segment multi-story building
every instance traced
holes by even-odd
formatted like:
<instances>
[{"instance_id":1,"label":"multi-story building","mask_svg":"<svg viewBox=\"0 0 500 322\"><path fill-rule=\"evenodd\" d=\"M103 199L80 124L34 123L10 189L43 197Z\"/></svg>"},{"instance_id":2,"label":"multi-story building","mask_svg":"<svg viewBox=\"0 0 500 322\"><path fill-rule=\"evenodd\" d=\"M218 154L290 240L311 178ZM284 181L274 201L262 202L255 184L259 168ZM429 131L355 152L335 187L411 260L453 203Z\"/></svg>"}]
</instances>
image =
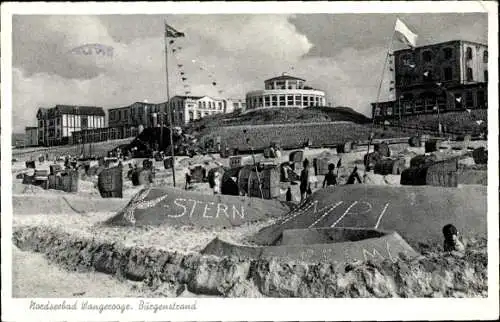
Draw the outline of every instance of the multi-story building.
<instances>
[{"instance_id":1,"label":"multi-story building","mask_svg":"<svg viewBox=\"0 0 500 322\"><path fill-rule=\"evenodd\" d=\"M210 115L233 112L232 111L237 108L244 108L244 104L240 100L232 99L215 99L208 96L177 96L170 98L170 106L172 113L172 119L173 123L178 125L185 124L192 121L197 120Z\"/></svg>"},{"instance_id":2,"label":"multi-story building","mask_svg":"<svg viewBox=\"0 0 500 322\"><path fill-rule=\"evenodd\" d=\"M487 109L488 57L488 47L484 44L460 40L455 40L436 44L401 50L394 52L394 73L394 84L395 100L386 102L372 103L372 112L376 122L383 121L408 115L454 111L468 109Z\"/></svg>"},{"instance_id":3,"label":"multi-story building","mask_svg":"<svg viewBox=\"0 0 500 322\"><path fill-rule=\"evenodd\" d=\"M245 100L239 99L225 99L224 102L224 113L231 113L237 111L244 111L246 108L246 104Z\"/></svg>"},{"instance_id":4,"label":"multi-story building","mask_svg":"<svg viewBox=\"0 0 500 322\"><path fill-rule=\"evenodd\" d=\"M326 106L325 94L323 91L306 86L304 79L286 75L282 75L264 81L265 89L263 90L252 91L246 94L246 111L251 110L264 108L283 107L305 108L311 106Z\"/></svg>"},{"instance_id":5,"label":"multi-story building","mask_svg":"<svg viewBox=\"0 0 500 322\"><path fill-rule=\"evenodd\" d=\"M25 127L25 140L24 145L28 147L32 146L36 146L39 144L38 139L38 128L36 127Z\"/></svg>"},{"instance_id":6,"label":"multi-story building","mask_svg":"<svg viewBox=\"0 0 500 322\"><path fill-rule=\"evenodd\" d=\"M40 108L37 113L38 127L38 139L39 145L43 145L48 146L53 145L68 144L72 132L86 129L99 128L105 127L105 113L102 107L83 106L57 105L52 108Z\"/></svg>"},{"instance_id":7,"label":"multi-story building","mask_svg":"<svg viewBox=\"0 0 500 322\"><path fill-rule=\"evenodd\" d=\"M108 111L108 126L111 128L117 128L123 130L130 128L147 127L159 126L160 122L161 112L164 111L165 103L156 104L143 102L136 102L131 105L123 107L110 109Z\"/></svg>"}]
</instances>

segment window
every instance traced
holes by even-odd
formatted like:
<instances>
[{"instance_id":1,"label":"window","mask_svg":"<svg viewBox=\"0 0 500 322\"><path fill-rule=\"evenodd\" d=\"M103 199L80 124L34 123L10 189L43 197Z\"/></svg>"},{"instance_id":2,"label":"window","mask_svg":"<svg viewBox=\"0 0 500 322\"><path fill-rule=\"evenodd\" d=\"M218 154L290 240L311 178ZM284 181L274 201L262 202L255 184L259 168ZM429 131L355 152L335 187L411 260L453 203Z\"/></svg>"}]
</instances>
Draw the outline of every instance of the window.
<instances>
[{"instance_id":1,"label":"window","mask_svg":"<svg viewBox=\"0 0 500 322\"><path fill-rule=\"evenodd\" d=\"M293 104L293 95L288 95L287 98L287 106L292 106Z\"/></svg>"},{"instance_id":2,"label":"window","mask_svg":"<svg viewBox=\"0 0 500 322\"><path fill-rule=\"evenodd\" d=\"M425 70L423 74L423 78L424 82L428 82L433 80L433 78L432 71L428 70Z\"/></svg>"},{"instance_id":3,"label":"window","mask_svg":"<svg viewBox=\"0 0 500 322\"><path fill-rule=\"evenodd\" d=\"M273 95L272 98L272 106L277 106L277 96Z\"/></svg>"},{"instance_id":4,"label":"window","mask_svg":"<svg viewBox=\"0 0 500 322\"><path fill-rule=\"evenodd\" d=\"M483 53L483 61L484 63L488 63L488 52L486 49Z\"/></svg>"},{"instance_id":5,"label":"window","mask_svg":"<svg viewBox=\"0 0 500 322\"><path fill-rule=\"evenodd\" d=\"M218 105L219 109L222 109L222 102L219 102Z\"/></svg>"},{"instance_id":6,"label":"window","mask_svg":"<svg viewBox=\"0 0 500 322\"><path fill-rule=\"evenodd\" d=\"M484 73L484 81L487 82L488 82L488 70L485 70Z\"/></svg>"},{"instance_id":7,"label":"window","mask_svg":"<svg viewBox=\"0 0 500 322\"><path fill-rule=\"evenodd\" d=\"M462 109L462 95L458 93L454 95L455 101L455 109Z\"/></svg>"},{"instance_id":8,"label":"window","mask_svg":"<svg viewBox=\"0 0 500 322\"><path fill-rule=\"evenodd\" d=\"M473 58L472 55L473 57L472 49L471 47L467 47L466 50L466 58L467 60L471 60Z\"/></svg>"},{"instance_id":9,"label":"window","mask_svg":"<svg viewBox=\"0 0 500 322\"><path fill-rule=\"evenodd\" d=\"M393 114L393 108L390 106L388 106L386 112L387 116L388 114L389 116Z\"/></svg>"},{"instance_id":10,"label":"window","mask_svg":"<svg viewBox=\"0 0 500 322\"><path fill-rule=\"evenodd\" d=\"M280 102L280 106L285 106L286 104L285 100L285 96L284 95L280 95L279 100Z\"/></svg>"},{"instance_id":11,"label":"window","mask_svg":"<svg viewBox=\"0 0 500 322\"><path fill-rule=\"evenodd\" d=\"M467 68L467 76L466 74L467 81L473 81L473 69L471 68Z\"/></svg>"},{"instance_id":12,"label":"window","mask_svg":"<svg viewBox=\"0 0 500 322\"><path fill-rule=\"evenodd\" d=\"M261 97L263 96L259 97L259 107L263 107L263 97Z\"/></svg>"},{"instance_id":13,"label":"window","mask_svg":"<svg viewBox=\"0 0 500 322\"><path fill-rule=\"evenodd\" d=\"M201 110L202 106L202 102L198 102L198 108L200 108Z\"/></svg>"},{"instance_id":14,"label":"window","mask_svg":"<svg viewBox=\"0 0 500 322\"><path fill-rule=\"evenodd\" d=\"M265 102L265 106L267 107L270 106L270 96L265 96L264 98Z\"/></svg>"},{"instance_id":15,"label":"window","mask_svg":"<svg viewBox=\"0 0 500 322\"><path fill-rule=\"evenodd\" d=\"M374 112L375 116L380 116L380 108L378 107L375 108L375 114Z\"/></svg>"},{"instance_id":16,"label":"window","mask_svg":"<svg viewBox=\"0 0 500 322\"><path fill-rule=\"evenodd\" d=\"M466 108L473 108L474 106L473 96L472 92L467 92L466 95Z\"/></svg>"},{"instance_id":17,"label":"window","mask_svg":"<svg viewBox=\"0 0 500 322\"><path fill-rule=\"evenodd\" d=\"M485 108L486 106L485 101L486 103L485 96L485 92L483 91L477 91L476 94L478 108Z\"/></svg>"},{"instance_id":18,"label":"window","mask_svg":"<svg viewBox=\"0 0 500 322\"><path fill-rule=\"evenodd\" d=\"M432 59L432 52L428 50L422 53L422 58L424 62L430 62Z\"/></svg>"},{"instance_id":19,"label":"window","mask_svg":"<svg viewBox=\"0 0 500 322\"><path fill-rule=\"evenodd\" d=\"M406 114L410 114L413 113L413 107L411 102L404 102L403 104L404 110Z\"/></svg>"},{"instance_id":20,"label":"window","mask_svg":"<svg viewBox=\"0 0 500 322\"><path fill-rule=\"evenodd\" d=\"M452 48L444 48L443 51L445 60L446 59L451 59L453 55L453 51Z\"/></svg>"},{"instance_id":21,"label":"window","mask_svg":"<svg viewBox=\"0 0 500 322\"><path fill-rule=\"evenodd\" d=\"M444 79L445 81L449 81L452 80L453 73L452 72L452 68L450 67L446 67L443 69L444 73Z\"/></svg>"},{"instance_id":22,"label":"window","mask_svg":"<svg viewBox=\"0 0 500 322\"><path fill-rule=\"evenodd\" d=\"M407 66L413 65L413 59L411 55L410 54L406 54L401 57L401 61L402 65Z\"/></svg>"}]
</instances>

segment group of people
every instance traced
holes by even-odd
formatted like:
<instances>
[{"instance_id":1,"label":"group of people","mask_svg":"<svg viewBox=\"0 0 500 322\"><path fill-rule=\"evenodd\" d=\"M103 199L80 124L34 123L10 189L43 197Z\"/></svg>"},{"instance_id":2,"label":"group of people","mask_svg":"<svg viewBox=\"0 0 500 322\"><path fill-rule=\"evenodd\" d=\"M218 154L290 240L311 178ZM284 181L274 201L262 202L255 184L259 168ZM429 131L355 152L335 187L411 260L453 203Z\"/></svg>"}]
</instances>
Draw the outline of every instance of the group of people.
<instances>
[{"instance_id":1,"label":"group of people","mask_svg":"<svg viewBox=\"0 0 500 322\"><path fill-rule=\"evenodd\" d=\"M214 194L216 195L221 193L221 174L219 170L215 170L213 174L213 177L209 175L208 178L208 182L213 191ZM192 173L191 166L192 168L191 162L188 167L185 170L185 190L187 190L191 189L192 179Z\"/></svg>"},{"instance_id":2,"label":"group of people","mask_svg":"<svg viewBox=\"0 0 500 322\"><path fill-rule=\"evenodd\" d=\"M317 188L318 180L314 173L314 170L310 164L309 160L306 158L303 162L303 168L300 174L300 185L299 187L301 199L300 201L301 203L306 199L312 194L312 188ZM337 173L335 173L335 166L332 162L328 166L328 172L325 176L322 184L322 188L338 185L338 167L337 169ZM346 182L348 184L362 183L362 179L358 172L358 168L354 167ZM287 191L286 198L287 201L292 201L291 187L289 187Z\"/></svg>"},{"instance_id":3,"label":"group of people","mask_svg":"<svg viewBox=\"0 0 500 322\"><path fill-rule=\"evenodd\" d=\"M299 187L301 199L301 203L308 197L312 194L312 187L317 188L318 179L314 173L312 168L308 159L303 160L303 168L300 175L300 185ZM328 166L328 172L325 176L322 186L324 188L330 186L337 185L337 175L334 171L336 166L331 162ZM291 189L289 188L287 192L287 201L291 201Z\"/></svg>"}]
</instances>

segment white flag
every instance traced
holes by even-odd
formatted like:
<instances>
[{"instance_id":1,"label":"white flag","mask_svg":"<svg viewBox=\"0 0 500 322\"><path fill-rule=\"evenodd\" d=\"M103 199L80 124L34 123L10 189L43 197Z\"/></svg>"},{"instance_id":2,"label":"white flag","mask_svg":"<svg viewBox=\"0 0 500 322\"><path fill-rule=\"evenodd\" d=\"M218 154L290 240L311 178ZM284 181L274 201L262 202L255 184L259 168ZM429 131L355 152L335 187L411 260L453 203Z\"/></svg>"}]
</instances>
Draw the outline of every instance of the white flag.
<instances>
[{"instance_id":1,"label":"white flag","mask_svg":"<svg viewBox=\"0 0 500 322\"><path fill-rule=\"evenodd\" d=\"M479 125L481 125L483 122L483 120L478 120L475 122Z\"/></svg>"},{"instance_id":2,"label":"white flag","mask_svg":"<svg viewBox=\"0 0 500 322\"><path fill-rule=\"evenodd\" d=\"M416 43L417 41L418 35L413 32L398 18L395 25L395 31L400 41L412 47L416 47Z\"/></svg>"},{"instance_id":3,"label":"white flag","mask_svg":"<svg viewBox=\"0 0 500 322\"><path fill-rule=\"evenodd\" d=\"M471 111L470 109L466 109L466 110L470 115Z\"/></svg>"}]
</instances>

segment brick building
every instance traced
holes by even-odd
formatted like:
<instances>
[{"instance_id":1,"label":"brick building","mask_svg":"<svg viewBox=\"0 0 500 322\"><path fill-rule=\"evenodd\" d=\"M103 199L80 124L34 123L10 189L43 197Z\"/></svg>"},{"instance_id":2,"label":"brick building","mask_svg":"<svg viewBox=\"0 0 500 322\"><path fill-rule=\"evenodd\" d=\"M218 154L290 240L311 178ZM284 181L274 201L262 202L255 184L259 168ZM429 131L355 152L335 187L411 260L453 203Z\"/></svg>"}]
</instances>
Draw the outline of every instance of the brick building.
<instances>
[{"instance_id":1,"label":"brick building","mask_svg":"<svg viewBox=\"0 0 500 322\"><path fill-rule=\"evenodd\" d=\"M484 44L460 40L455 40L436 44L395 51L393 56L394 66L390 68L394 71L394 86L395 100L386 102L372 103L372 114L377 123L394 120L411 115L452 111L458 111L467 109L487 109L488 57L488 47Z\"/></svg>"}]
</instances>

